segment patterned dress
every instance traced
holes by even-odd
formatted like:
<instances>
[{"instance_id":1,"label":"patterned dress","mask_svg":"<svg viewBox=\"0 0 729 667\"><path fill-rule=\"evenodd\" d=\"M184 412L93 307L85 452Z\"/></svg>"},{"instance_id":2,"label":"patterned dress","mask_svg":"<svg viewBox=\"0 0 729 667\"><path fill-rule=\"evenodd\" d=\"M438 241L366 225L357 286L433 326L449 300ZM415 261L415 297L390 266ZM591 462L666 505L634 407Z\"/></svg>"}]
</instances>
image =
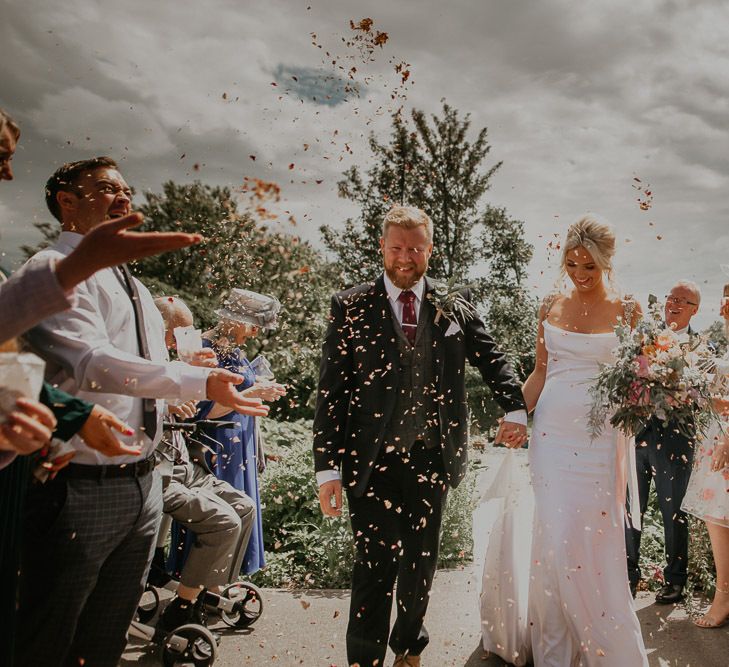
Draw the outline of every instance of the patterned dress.
<instances>
[{"instance_id":1,"label":"patterned dress","mask_svg":"<svg viewBox=\"0 0 729 667\"><path fill-rule=\"evenodd\" d=\"M215 418L216 420L236 422L233 428L209 428L204 431L211 439L201 438L212 449L206 456L207 463L215 475L248 495L256 504L256 520L243 561L241 573L249 576L265 566L263 535L258 476L258 453L255 418L233 412ZM203 347L212 348L218 357L219 367L243 376L245 381L236 387L240 391L251 387L255 382L255 375L250 363L243 352L237 348L223 352L207 339L203 339ZM181 549L180 527L173 527L173 536L170 554L172 571L180 573L189 547L186 543ZM210 401L203 401L198 406L196 420L207 419L214 403ZM186 537L184 542L188 542L192 537Z\"/></svg>"}]
</instances>

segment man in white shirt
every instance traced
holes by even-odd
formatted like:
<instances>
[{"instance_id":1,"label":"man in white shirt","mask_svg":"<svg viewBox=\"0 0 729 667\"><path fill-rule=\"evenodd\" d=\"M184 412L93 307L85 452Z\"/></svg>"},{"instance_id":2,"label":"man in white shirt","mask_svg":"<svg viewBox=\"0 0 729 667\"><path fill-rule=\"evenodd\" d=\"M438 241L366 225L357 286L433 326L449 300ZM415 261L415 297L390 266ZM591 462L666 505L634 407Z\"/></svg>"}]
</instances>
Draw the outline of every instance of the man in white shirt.
<instances>
[{"instance_id":1,"label":"man in white shirt","mask_svg":"<svg viewBox=\"0 0 729 667\"><path fill-rule=\"evenodd\" d=\"M160 437L165 401L213 399L245 414L264 415L268 412L259 400L243 398L234 388L243 378L219 369L197 368L184 363L168 361L162 320L147 289L122 266L100 270L77 287L75 307L46 319L27 336L47 362L47 380L74 394L105 406L134 429L126 438L142 450L139 456L109 458L85 445L78 437L68 442L77 451L72 463L52 481L34 487L29 494L24 522L25 540L22 554L17 665L37 667L67 663L116 666L124 647L126 630L139 600L154 547L161 511L161 484L154 471L154 450ZM106 220L130 214L131 191L111 158L97 158L61 166L46 184L46 202L64 229L53 246L36 254L28 263L63 259L82 243L85 234Z\"/></svg>"}]
</instances>

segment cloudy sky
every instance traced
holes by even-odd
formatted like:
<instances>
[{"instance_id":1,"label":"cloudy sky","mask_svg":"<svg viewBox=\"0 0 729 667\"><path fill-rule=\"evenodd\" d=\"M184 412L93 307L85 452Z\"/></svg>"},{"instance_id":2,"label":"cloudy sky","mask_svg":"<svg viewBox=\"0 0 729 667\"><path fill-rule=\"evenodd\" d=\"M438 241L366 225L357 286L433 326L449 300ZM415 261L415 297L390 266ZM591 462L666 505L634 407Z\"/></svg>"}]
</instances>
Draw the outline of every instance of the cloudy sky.
<instances>
[{"instance_id":1,"label":"cloudy sky","mask_svg":"<svg viewBox=\"0 0 729 667\"><path fill-rule=\"evenodd\" d=\"M487 198L525 223L528 240L536 246L530 281L537 295L548 292L557 268L546 244L582 214L589 211L616 225L620 241L616 264L621 287L644 298L649 291L664 295L676 278L691 278L703 285L704 301L699 324L714 320L724 280L720 264L729 264L729 137L726 133L729 105L729 5L722 0L581 0L454 0L449 3L421 0L354 2L350 0L209 0L205 2L66 0L62 3L4 0L0 25L0 104L17 118L24 134L14 163L17 179L0 190L0 244L7 263L18 261L18 244L34 240L33 221L50 219L42 200L43 181L63 162L101 153L117 157L128 180L138 191L155 190L167 179L239 186L247 175L277 182L283 187L282 221L290 210L299 222L291 230L319 245L318 226L339 223L356 212L336 195L336 181L349 164L368 165L367 134L387 135L390 112L397 103L437 113L441 98L472 118L474 128L488 127L493 160L504 160ZM349 22L367 17L390 38L370 55L352 43ZM340 80L353 66L359 95L344 93ZM640 209L636 178L653 193L648 210ZM393 65L408 62L411 78L404 87Z\"/></svg>"}]
</instances>

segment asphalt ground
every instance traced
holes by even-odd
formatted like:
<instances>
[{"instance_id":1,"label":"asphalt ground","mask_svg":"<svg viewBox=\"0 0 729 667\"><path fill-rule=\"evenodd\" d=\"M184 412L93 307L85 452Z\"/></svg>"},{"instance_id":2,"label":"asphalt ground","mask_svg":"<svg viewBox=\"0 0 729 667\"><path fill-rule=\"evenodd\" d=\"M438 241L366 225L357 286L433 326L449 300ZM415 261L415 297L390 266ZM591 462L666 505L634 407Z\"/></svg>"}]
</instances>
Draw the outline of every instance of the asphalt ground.
<instances>
[{"instance_id":1,"label":"asphalt ground","mask_svg":"<svg viewBox=\"0 0 729 667\"><path fill-rule=\"evenodd\" d=\"M344 643L350 591L308 590L292 591L265 589L263 613L256 623L244 630L231 629L221 622L211 625L222 636L215 667L250 667L264 665L287 667L347 667ZM432 640L422 657L423 667L495 667L507 664L497 657L485 654L480 643L479 595L481 580L481 560L494 516L490 516L488 504L474 511L474 534L476 562L466 567L455 570L441 570L436 574L426 623ZM636 602L651 667L729 667L729 627L716 630L703 630L693 625L682 607L655 605L652 593L641 592ZM129 643L121 664L127 667L161 664L158 647L135 641ZM484 457L483 481L486 485L497 467L504 450L489 450ZM389 651L384 665L391 667L394 657Z\"/></svg>"}]
</instances>

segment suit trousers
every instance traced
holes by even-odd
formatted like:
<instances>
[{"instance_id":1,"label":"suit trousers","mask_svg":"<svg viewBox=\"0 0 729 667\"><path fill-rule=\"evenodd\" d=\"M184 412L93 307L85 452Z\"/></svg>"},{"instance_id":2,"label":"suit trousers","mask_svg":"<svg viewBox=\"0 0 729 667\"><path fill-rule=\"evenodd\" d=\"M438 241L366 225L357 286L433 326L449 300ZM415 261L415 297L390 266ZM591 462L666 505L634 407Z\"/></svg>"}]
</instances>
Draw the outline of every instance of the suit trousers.
<instances>
[{"instance_id":1,"label":"suit trousers","mask_svg":"<svg viewBox=\"0 0 729 667\"><path fill-rule=\"evenodd\" d=\"M208 588L237 581L256 517L256 507L254 501L242 491L236 489L226 482L217 478L199 465L188 462L175 465L172 478L164 493L164 511L186 528L194 532L195 538L181 574L181 584L192 587L204 586ZM180 548L184 548L184 542L180 542Z\"/></svg>"},{"instance_id":2,"label":"suit trousers","mask_svg":"<svg viewBox=\"0 0 729 667\"><path fill-rule=\"evenodd\" d=\"M663 571L665 583L684 586L687 579L689 529L687 516L680 508L687 489L692 467L693 447L689 444L679 447L670 442L654 443L656 442L639 442L636 447L636 463L641 517L645 514L648 504L651 481L654 480L658 504L662 517L664 529L666 565ZM629 579L632 584L637 584L641 579L640 558L641 532L629 526L626 529L626 541Z\"/></svg>"},{"instance_id":3,"label":"suit trousers","mask_svg":"<svg viewBox=\"0 0 729 667\"><path fill-rule=\"evenodd\" d=\"M17 637L17 667L45 667L82 664L88 667L115 667L126 645L126 633L142 594L153 552L162 509L161 480L155 471L141 477L108 478L93 480L59 477L42 485L35 485L28 491L24 518Z\"/></svg>"},{"instance_id":4,"label":"suit trousers","mask_svg":"<svg viewBox=\"0 0 729 667\"><path fill-rule=\"evenodd\" d=\"M419 440L408 454L403 454L392 448L387 452L381 451L376 461L365 493L359 498L348 492L348 503L356 550L352 578L352 591L347 637L348 664L368 667L383 665L388 642L394 652L420 655L430 639L423 623L428 606L430 590L437 563L442 512L447 492L441 448L427 449ZM394 586L397 579L397 612L394 626L389 633Z\"/></svg>"}]
</instances>

